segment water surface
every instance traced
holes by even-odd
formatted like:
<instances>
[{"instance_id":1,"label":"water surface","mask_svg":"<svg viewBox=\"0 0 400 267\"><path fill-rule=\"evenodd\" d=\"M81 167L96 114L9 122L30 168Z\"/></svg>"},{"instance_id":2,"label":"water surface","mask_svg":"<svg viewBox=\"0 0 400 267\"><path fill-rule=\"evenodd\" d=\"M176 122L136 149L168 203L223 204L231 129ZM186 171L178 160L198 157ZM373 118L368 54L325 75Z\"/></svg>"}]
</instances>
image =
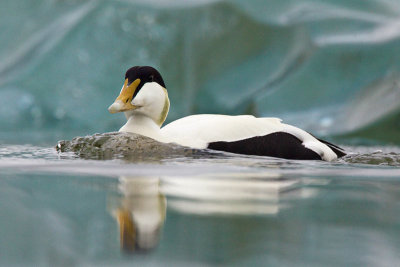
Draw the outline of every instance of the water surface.
<instances>
[{"instance_id":1,"label":"water surface","mask_svg":"<svg viewBox=\"0 0 400 267\"><path fill-rule=\"evenodd\" d=\"M306 161L292 161L261 157L226 156L197 158L183 157L130 162L121 159L107 160L84 160L71 153L58 154L54 148L22 145L1 145L0 150L0 237L0 263L6 265L111 265L121 266L132 265L157 266L164 265L215 265L252 266L257 265L304 266L392 266L400 260L400 194L399 147L348 147L347 149L361 152L334 162Z\"/></svg>"}]
</instances>

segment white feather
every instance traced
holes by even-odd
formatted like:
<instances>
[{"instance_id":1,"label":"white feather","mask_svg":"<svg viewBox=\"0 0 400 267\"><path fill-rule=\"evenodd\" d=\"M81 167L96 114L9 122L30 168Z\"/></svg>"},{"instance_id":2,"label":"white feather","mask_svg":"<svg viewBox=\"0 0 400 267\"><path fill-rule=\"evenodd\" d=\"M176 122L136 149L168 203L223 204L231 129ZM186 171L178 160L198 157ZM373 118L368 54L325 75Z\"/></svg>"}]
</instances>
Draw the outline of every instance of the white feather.
<instances>
[{"instance_id":1,"label":"white feather","mask_svg":"<svg viewBox=\"0 0 400 267\"><path fill-rule=\"evenodd\" d=\"M325 144L321 142L313 136L307 132L299 128L286 124L281 124L285 127L283 127L283 131L293 135L297 137L300 141L301 140L303 145L307 148L312 150L321 156L322 159L327 161L331 161L335 159L337 159L337 155Z\"/></svg>"}]
</instances>

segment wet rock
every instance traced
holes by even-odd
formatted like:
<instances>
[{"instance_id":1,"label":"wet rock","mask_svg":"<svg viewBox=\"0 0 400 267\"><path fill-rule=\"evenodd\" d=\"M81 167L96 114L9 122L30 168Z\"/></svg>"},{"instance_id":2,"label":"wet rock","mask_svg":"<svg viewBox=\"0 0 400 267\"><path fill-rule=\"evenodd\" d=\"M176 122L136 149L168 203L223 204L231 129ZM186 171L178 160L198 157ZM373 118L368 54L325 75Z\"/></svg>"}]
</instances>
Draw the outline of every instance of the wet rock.
<instances>
[{"instance_id":1,"label":"wet rock","mask_svg":"<svg viewBox=\"0 0 400 267\"><path fill-rule=\"evenodd\" d=\"M400 166L400 153L390 152L375 151L377 152L365 153L359 153L347 155L340 159L339 161L347 163L356 164L380 165L389 166Z\"/></svg>"},{"instance_id":2,"label":"wet rock","mask_svg":"<svg viewBox=\"0 0 400 267\"><path fill-rule=\"evenodd\" d=\"M92 159L108 159L121 158L133 161L142 160L156 160L158 161L163 159L181 157L194 157L204 155L213 155L214 153L208 150L194 149L171 143L162 143L148 137L132 133L127 133L111 132L81 137L76 137L69 141L65 140L59 141L56 146L56 150L61 153L66 152L72 152L81 158Z\"/></svg>"}]
</instances>

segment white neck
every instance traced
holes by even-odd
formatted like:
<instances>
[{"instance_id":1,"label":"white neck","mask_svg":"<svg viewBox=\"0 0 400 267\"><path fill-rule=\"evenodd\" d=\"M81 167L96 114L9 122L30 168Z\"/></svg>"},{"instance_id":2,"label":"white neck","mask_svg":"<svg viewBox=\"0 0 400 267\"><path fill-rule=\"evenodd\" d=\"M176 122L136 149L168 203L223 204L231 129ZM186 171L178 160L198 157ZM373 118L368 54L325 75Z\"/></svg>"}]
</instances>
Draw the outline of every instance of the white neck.
<instances>
[{"instance_id":1,"label":"white neck","mask_svg":"<svg viewBox=\"0 0 400 267\"><path fill-rule=\"evenodd\" d=\"M127 119L127 123L118 131L122 132L130 132L135 133L149 137L161 142L168 142L161 134L160 128L167 116L169 108L169 101L166 89L155 82L149 82L144 85L139 92L131 102L132 106L139 107L135 109L126 111L125 115Z\"/></svg>"},{"instance_id":2,"label":"white neck","mask_svg":"<svg viewBox=\"0 0 400 267\"><path fill-rule=\"evenodd\" d=\"M126 124L125 125L121 127L120 132L130 132L135 133L149 137L161 142L164 140L163 139L160 132L160 126L157 125L154 121L154 120L147 116L143 114L139 113L131 113Z\"/></svg>"}]
</instances>

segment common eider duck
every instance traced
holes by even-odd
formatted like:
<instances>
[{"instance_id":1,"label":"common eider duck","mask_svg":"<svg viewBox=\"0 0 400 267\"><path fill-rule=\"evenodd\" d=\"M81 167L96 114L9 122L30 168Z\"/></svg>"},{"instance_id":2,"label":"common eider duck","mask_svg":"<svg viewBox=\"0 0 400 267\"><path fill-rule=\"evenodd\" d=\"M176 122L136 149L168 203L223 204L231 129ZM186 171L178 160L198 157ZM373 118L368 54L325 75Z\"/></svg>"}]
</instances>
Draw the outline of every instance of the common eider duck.
<instances>
[{"instance_id":1,"label":"common eider duck","mask_svg":"<svg viewBox=\"0 0 400 267\"><path fill-rule=\"evenodd\" d=\"M251 115L240 115L236 116L205 114L187 116L172 122L161 128L168 114L170 103L165 84L161 75L155 68L148 66L135 66L126 71L124 85L115 101L108 109L110 113L124 112L128 122L118 131L137 133L154 139L158 141L168 143L172 142L188 147L200 149L209 149L240 154L266 156L288 159L305 160L319 160L332 161L346 154L340 147L316 138L309 133L294 126L282 123L279 118L257 118Z\"/></svg>"}]
</instances>

